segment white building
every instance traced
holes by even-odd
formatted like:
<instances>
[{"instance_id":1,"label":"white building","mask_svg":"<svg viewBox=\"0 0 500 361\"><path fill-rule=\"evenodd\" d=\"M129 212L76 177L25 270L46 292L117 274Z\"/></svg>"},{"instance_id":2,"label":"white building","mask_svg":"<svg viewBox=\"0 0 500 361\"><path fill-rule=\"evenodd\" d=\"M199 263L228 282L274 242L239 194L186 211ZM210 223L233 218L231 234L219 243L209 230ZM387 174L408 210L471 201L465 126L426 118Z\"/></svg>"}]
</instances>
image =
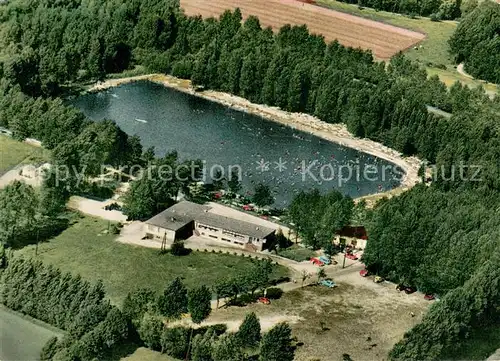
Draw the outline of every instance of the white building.
<instances>
[{"instance_id":1,"label":"white building","mask_svg":"<svg viewBox=\"0 0 500 361\"><path fill-rule=\"evenodd\" d=\"M220 215L212 212L210 207L186 201L182 201L162 212L145 222L145 231L148 238L155 239L160 241L165 240L169 244L179 239L186 239L194 234L219 241L230 243L231 246L259 251L269 247L274 240L275 230L256 224Z\"/></svg>"}]
</instances>

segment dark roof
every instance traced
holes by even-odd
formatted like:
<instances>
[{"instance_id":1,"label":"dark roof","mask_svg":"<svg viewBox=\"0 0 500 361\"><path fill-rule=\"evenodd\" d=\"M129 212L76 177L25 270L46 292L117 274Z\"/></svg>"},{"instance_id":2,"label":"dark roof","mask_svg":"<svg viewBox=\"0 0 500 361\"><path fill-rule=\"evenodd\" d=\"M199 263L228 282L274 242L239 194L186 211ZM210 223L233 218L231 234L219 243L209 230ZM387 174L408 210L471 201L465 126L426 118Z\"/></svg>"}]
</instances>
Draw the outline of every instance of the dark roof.
<instances>
[{"instance_id":1,"label":"dark roof","mask_svg":"<svg viewBox=\"0 0 500 361\"><path fill-rule=\"evenodd\" d=\"M197 221L208 226L212 226L244 235L260 238L265 238L276 230L248 222L242 221L232 218L209 212L210 207L186 201L182 201L146 221L146 223L174 231L179 230L191 222Z\"/></svg>"},{"instance_id":2,"label":"dark roof","mask_svg":"<svg viewBox=\"0 0 500 361\"><path fill-rule=\"evenodd\" d=\"M176 231L182 228L191 222L200 214L211 208L194 203L185 201L181 201L146 221L146 223L174 231Z\"/></svg>"}]
</instances>

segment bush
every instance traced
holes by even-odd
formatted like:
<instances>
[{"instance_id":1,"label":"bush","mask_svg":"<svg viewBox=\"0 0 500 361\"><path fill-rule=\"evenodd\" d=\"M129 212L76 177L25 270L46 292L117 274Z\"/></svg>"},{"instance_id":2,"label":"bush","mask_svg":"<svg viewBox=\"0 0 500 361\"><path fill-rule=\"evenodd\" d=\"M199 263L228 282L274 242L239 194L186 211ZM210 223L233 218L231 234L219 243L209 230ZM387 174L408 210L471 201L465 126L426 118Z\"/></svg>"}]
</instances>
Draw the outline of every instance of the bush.
<instances>
[{"instance_id":1,"label":"bush","mask_svg":"<svg viewBox=\"0 0 500 361\"><path fill-rule=\"evenodd\" d=\"M434 13L430 15L430 20L433 22L440 22L440 20L441 20L439 15L435 13Z\"/></svg>"},{"instance_id":2,"label":"bush","mask_svg":"<svg viewBox=\"0 0 500 361\"><path fill-rule=\"evenodd\" d=\"M117 235L120 234L121 228L116 224L112 224L110 228L110 233L113 234Z\"/></svg>"},{"instance_id":3,"label":"bush","mask_svg":"<svg viewBox=\"0 0 500 361\"><path fill-rule=\"evenodd\" d=\"M201 335L205 334L208 331L212 331L218 336L223 335L227 330L227 325L225 324L215 324L213 325L200 327L194 330L194 335L200 334Z\"/></svg>"},{"instance_id":4,"label":"bush","mask_svg":"<svg viewBox=\"0 0 500 361\"><path fill-rule=\"evenodd\" d=\"M175 327L173 328L164 328L161 337L161 352L178 359L184 359L188 350L190 329L182 327Z\"/></svg>"},{"instance_id":5,"label":"bush","mask_svg":"<svg viewBox=\"0 0 500 361\"><path fill-rule=\"evenodd\" d=\"M191 250L186 248L185 249L184 242L180 241L174 241L174 242L171 247L170 252L172 255L177 256L182 256L187 255L189 254Z\"/></svg>"},{"instance_id":6,"label":"bush","mask_svg":"<svg viewBox=\"0 0 500 361\"><path fill-rule=\"evenodd\" d=\"M279 288L275 287L270 287L272 288L268 288L266 292L266 297L270 299L279 299L281 298L283 294L283 290Z\"/></svg>"}]
</instances>

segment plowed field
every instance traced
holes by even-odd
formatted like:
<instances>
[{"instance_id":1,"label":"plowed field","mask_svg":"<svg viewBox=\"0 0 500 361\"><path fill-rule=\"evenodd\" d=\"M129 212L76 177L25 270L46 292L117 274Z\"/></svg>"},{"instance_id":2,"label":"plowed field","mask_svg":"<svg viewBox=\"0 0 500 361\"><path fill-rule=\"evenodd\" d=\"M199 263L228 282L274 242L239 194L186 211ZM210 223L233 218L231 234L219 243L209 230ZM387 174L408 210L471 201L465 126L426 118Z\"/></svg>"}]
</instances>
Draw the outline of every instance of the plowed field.
<instances>
[{"instance_id":1,"label":"plowed field","mask_svg":"<svg viewBox=\"0 0 500 361\"><path fill-rule=\"evenodd\" d=\"M263 26L271 26L275 31L286 24L297 25L306 24L312 33L323 35L328 42L336 39L343 45L352 47L372 50L375 57L379 59L387 59L398 52L407 49L425 38L423 34L394 26L331 10L317 6L293 0L181 0L181 6L185 11L187 15L201 15L205 17L217 17L227 9L240 8L244 18L253 15L257 16Z\"/></svg>"}]
</instances>

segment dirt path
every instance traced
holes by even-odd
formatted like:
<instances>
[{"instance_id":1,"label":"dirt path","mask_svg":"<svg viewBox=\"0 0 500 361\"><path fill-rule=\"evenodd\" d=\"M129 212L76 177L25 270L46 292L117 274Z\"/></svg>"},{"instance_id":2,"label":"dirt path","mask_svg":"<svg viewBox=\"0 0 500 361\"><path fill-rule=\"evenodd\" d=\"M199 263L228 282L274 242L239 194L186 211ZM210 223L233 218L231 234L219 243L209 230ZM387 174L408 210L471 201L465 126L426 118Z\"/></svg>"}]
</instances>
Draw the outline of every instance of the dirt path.
<instances>
[{"instance_id":1,"label":"dirt path","mask_svg":"<svg viewBox=\"0 0 500 361\"><path fill-rule=\"evenodd\" d=\"M114 222L124 222L128 219L122 212L115 210L109 211L104 209L105 205L106 206L116 201L112 199L104 201L99 201L86 198L78 196L74 196L70 198L67 207L89 215L105 219Z\"/></svg>"},{"instance_id":2,"label":"dirt path","mask_svg":"<svg viewBox=\"0 0 500 361\"><path fill-rule=\"evenodd\" d=\"M460 63L457 67L456 69L458 73L465 77L472 79L474 79L474 77L465 72L464 67L464 63Z\"/></svg>"},{"instance_id":3,"label":"dirt path","mask_svg":"<svg viewBox=\"0 0 500 361\"><path fill-rule=\"evenodd\" d=\"M110 80L92 87L89 91L98 91L128 83L143 80L148 80L181 91L219 103L237 110L257 115L301 131L307 132L324 139L386 160L398 166L406 172L399 187L382 194L389 197L409 189L421 181L418 172L421 162L417 157L404 157L401 153L374 141L364 138L357 138L351 134L343 124L330 124L322 121L308 114L287 112L275 107L259 104L254 104L243 98L220 92L210 90L196 93L191 87L190 81L160 74L151 74L141 76Z\"/></svg>"}]
</instances>

